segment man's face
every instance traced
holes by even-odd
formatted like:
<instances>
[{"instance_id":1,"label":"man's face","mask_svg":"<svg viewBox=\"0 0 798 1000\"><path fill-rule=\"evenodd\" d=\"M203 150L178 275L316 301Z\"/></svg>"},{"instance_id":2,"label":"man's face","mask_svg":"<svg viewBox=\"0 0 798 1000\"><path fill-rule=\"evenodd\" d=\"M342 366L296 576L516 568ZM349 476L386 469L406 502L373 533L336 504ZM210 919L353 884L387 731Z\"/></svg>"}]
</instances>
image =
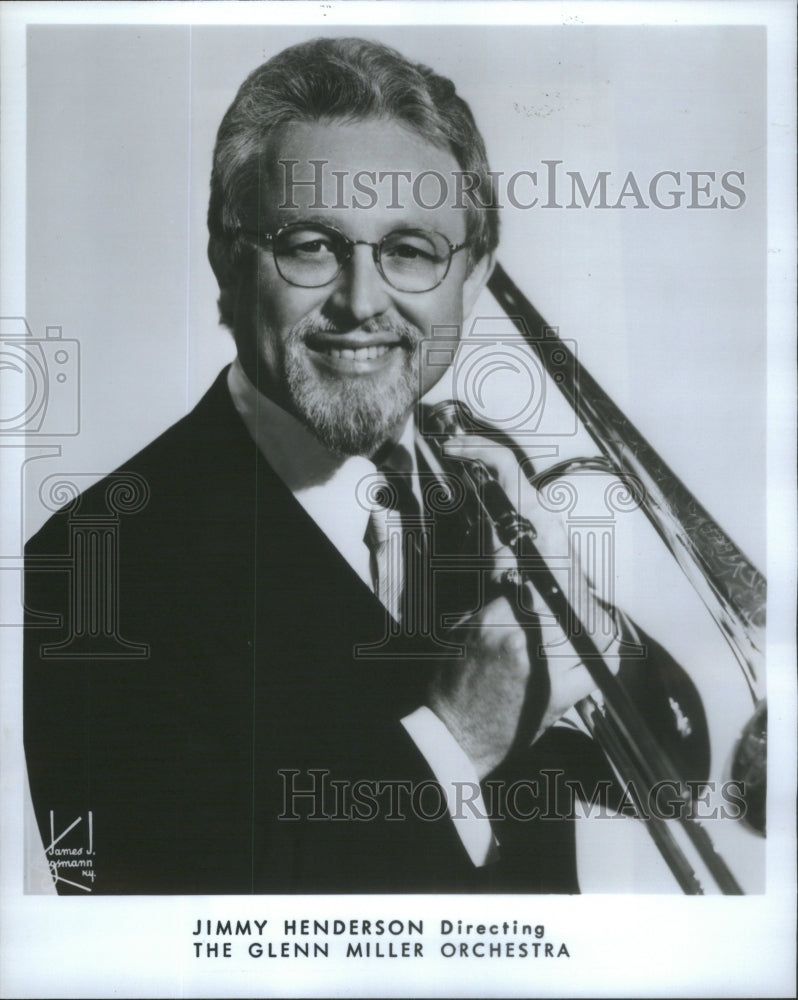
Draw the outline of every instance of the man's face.
<instances>
[{"instance_id":1,"label":"man's face","mask_svg":"<svg viewBox=\"0 0 798 1000\"><path fill-rule=\"evenodd\" d=\"M322 287L295 287L279 274L269 244L255 251L257 259L254 281L242 280L236 308L236 342L245 370L255 384L300 419L331 449L342 454L372 454L383 442L399 433L414 403L441 377L442 367L422 368L420 343L431 336L433 326L451 327L456 341L464 315L470 310L487 274L487 258L470 270L468 249L453 254L448 273L438 288L422 292L397 291L379 274L371 246L357 245L336 278ZM294 124L283 128L271 146L261 190L261 209L244 225L272 233L286 225L299 223L331 226L352 240L376 243L395 230L435 230L455 246L465 241L466 211L452 205L452 175L459 167L452 155L429 144L394 122L379 119L350 123L337 121ZM357 173L406 170L415 178L426 171L436 171L450 183L449 194L441 208L426 209L419 202L431 204L438 200L439 186L421 187L421 198L413 199L411 183L402 180L398 198L392 195L390 182L367 181L377 194L377 203L367 208L352 207L352 198L367 204L371 199L352 186ZM315 188L295 183L315 177L312 160L324 160L323 208L319 208ZM287 189L284 160L295 161L292 187Z\"/></svg>"}]
</instances>

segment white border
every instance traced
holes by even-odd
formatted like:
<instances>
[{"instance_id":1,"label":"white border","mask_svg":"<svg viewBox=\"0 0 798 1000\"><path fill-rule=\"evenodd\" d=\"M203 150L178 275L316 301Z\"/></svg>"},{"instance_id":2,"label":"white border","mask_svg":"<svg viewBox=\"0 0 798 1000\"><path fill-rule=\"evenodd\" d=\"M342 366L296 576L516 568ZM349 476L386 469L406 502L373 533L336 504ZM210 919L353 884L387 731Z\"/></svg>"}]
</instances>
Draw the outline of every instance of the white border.
<instances>
[{"instance_id":1,"label":"white border","mask_svg":"<svg viewBox=\"0 0 798 1000\"><path fill-rule=\"evenodd\" d=\"M429 910L433 900L421 897L323 899L145 899L53 900L22 896L19 777L22 773L19 680L7 667L2 675L2 911L0 929L0 989L5 996L70 995L118 996L410 995L417 994L476 996L520 995L639 996L779 996L794 990L795 922L794 794L795 768L794 606L796 551L795 510L795 373L794 4L727 2L723 3L415 3L135 4L7 3L2 5L2 280L0 298L2 315L24 315L24 264L25 176L24 35L26 23L222 24L231 21L258 24L411 24L415 23L624 24L763 24L768 27L769 215L769 414L768 575L771 583L768 657L784 667L769 672L787 682L771 692L771 773L788 797L783 823L768 838L768 895L740 900L629 897L453 899L444 909L465 919L488 909L555 927L576 956L566 972L544 965L450 966L446 977L430 983L411 963L347 965L348 981L331 979L328 966L305 966L293 980L272 978L273 966L197 968L186 955L187 930L198 916L275 916L356 913L365 917L382 912L409 917ZM2 652L18 663L19 635L4 629Z\"/></svg>"}]
</instances>

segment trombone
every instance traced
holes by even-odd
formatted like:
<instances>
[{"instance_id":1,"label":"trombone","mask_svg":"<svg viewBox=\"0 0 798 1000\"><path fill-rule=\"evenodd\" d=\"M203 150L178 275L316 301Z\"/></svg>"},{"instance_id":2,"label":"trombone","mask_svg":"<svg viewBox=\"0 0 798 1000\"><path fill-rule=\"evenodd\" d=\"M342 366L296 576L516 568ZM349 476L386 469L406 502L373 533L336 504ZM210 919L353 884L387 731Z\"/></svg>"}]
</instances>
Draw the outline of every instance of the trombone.
<instances>
[{"instance_id":1,"label":"trombone","mask_svg":"<svg viewBox=\"0 0 798 1000\"><path fill-rule=\"evenodd\" d=\"M641 508L712 615L738 661L754 705L754 713L739 739L732 766L732 778L749 778L748 823L760 833L765 833L766 707L762 691L766 602L765 579L577 360L566 343L556 339L560 359L555 382L601 452L601 457L569 459L531 479L534 486L585 467L619 476L638 493ZM587 630L570 626L579 619L535 545L535 527L518 512L496 479L481 462L469 460L461 463L484 514L493 522L498 539L518 555L520 584L531 583L565 632L603 697L604 707L587 697L576 708L618 776L648 790L664 776L675 777L677 771L629 696L605 662ZM487 287L551 377L553 351L540 349L544 336L550 346L553 330L497 263ZM742 894L742 889L701 823L686 810L679 810L679 822L723 894ZM690 862L663 819L648 818L646 826L684 893L703 894L703 888ZM469 430L484 433L463 404L451 400L432 408L431 423L443 437ZM562 365L562 353L570 363Z\"/></svg>"}]
</instances>

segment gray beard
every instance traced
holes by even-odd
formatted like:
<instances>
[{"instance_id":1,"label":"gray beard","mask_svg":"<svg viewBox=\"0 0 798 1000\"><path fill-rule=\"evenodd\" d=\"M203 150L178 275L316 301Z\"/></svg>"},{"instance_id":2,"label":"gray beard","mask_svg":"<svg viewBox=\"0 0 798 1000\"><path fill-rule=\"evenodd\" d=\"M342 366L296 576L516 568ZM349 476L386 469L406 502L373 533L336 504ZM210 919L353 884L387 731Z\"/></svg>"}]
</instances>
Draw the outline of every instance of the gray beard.
<instances>
[{"instance_id":1,"label":"gray beard","mask_svg":"<svg viewBox=\"0 0 798 1000\"><path fill-rule=\"evenodd\" d=\"M369 333L388 329L401 335L403 339L404 362L398 371L394 369L365 376L345 377L325 376L318 371L307 356L304 340L315 331L328 329L323 322L303 321L291 330L285 346L284 363L285 384L295 414L330 451L340 455L371 455L387 440L409 413L418 398L419 388L419 344L423 336L418 329L408 324L388 321L373 321L362 325Z\"/></svg>"}]
</instances>

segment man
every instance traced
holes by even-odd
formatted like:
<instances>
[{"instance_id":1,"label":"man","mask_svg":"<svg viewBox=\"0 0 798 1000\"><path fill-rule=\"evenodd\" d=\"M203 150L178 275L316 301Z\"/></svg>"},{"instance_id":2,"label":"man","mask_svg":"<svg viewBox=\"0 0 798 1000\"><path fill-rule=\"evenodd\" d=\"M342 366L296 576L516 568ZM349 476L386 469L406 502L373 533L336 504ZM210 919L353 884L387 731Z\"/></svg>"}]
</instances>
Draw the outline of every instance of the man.
<instances>
[{"instance_id":1,"label":"man","mask_svg":"<svg viewBox=\"0 0 798 1000\"><path fill-rule=\"evenodd\" d=\"M353 38L311 42L286 50L255 71L245 82L219 128L211 183L209 259L219 283L221 320L234 334L238 358L187 417L52 519L28 546L25 740L33 803L60 892L85 890L55 855L60 817L91 817L91 891L105 893L419 891L577 891L572 822L541 819L540 776L562 772L589 789L612 776L584 735L557 722L595 686L561 629L545 622L546 606L534 588L515 587L511 560L470 496L457 494L457 460L481 460L521 505L544 557L563 554L563 524L541 506L508 451L470 433L440 450L422 435L416 405L444 371L428 361L425 343L450 352L492 268L499 224L485 197L430 199L414 181L469 174L485 196L491 181L484 146L468 109L450 82L378 45ZM650 663L620 663L621 620L580 572L570 586L602 652L634 683ZM113 555L101 529L110 496L119 489L138 490L140 510L124 520ZM643 685L665 696L683 676L666 654L645 640L658 671ZM147 654L137 659L91 643L92 636L117 637L116 624ZM442 486L447 503L430 504L428 486Z\"/></svg>"}]
</instances>

